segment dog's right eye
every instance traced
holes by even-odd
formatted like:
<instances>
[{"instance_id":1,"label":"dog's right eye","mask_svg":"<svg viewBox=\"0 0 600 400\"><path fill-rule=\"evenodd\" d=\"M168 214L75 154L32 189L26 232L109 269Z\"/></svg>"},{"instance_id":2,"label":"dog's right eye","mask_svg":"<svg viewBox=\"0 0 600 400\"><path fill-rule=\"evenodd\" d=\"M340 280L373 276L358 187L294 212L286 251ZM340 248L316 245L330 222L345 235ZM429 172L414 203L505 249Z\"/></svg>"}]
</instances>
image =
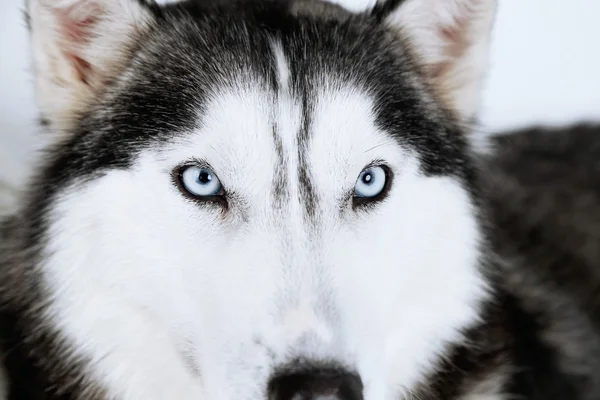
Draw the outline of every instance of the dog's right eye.
<instances>
[{"instance_id":1,"label":"dog's right eye","mask_svg":"<svg viewBox=\"0 0 600 400\"><path fill-rule=\"evenodd\" d=\"M214 172L210 168L194 165L189 165L180 168L177 175L180 188L186 192L186 194L199 199L209 199L221 196L224 194L224 190L220 181Z\"/></svg>"}]
</instances>

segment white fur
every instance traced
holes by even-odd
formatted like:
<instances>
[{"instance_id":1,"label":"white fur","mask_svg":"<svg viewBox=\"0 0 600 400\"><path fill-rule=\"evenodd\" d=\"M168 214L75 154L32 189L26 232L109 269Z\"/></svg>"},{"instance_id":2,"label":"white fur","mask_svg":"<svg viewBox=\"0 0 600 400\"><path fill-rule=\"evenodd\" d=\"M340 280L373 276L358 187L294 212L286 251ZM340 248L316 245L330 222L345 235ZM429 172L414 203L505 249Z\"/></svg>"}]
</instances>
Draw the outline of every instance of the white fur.
<instances>
[{"instance_id":1,"label":"white fur","mask_svg":"<svg viewBox=\"0 0 600 400\"><path fill-rule=\"evenodd\" d=\"M49 318L74 347L74 354L90 358L89 373L109 388L113 397L126 400L209 399L262 399L273 369L297 357L318 360L332 359L359 372L365 385L365 400L397 399L433 368L448 343L462 340L459 331L477 321L479 302L486 297L486 286L477 269L479 232L468 195L458 182L450 178L421 176L417 157L375 127L371 100L365 92L324 76L317 94L308 147L309 172L318 198L317 221L307 222L298 181L298 131L303 110L284 85L277 97L251 82L216 93L200 117L202 128L142 153L131 169L114 171L90 182L77 182L63 191L53 206L49 244L41 268L52 297ZM228 192L236 192L227 212L188 201L171 182L171 170L192 158L208 161ZM374 160L385 160L396 174L388 198L369 212L358 212L342 201L364 167ZM289 198L279 204L273 198L273 182L279 164L271 122L283 147ZM287 62L282 51L277 52L280 82L286 82Z\"/></svg>"},{"instance_id":2,"label":"white fur","mask_svg":"<svg viewBox=\"0 0 600 400\"><path fill-rule=\"evenodd\" d=\"M281 91L287 96L289 89L289 83L290 73L289 68L281 43L275 40L271 45L273 51L275 55L277 68L278 83Z\"/></svg>"}]
</instances>

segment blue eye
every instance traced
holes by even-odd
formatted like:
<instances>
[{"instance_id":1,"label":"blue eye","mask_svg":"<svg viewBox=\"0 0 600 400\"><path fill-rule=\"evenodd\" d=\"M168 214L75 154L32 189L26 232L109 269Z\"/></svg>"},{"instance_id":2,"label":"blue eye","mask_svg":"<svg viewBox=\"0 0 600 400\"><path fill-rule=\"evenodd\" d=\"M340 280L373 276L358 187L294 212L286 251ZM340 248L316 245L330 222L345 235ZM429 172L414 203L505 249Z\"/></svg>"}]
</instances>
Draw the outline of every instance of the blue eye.
<instances>
[{"instance_id":1,"label":"blue eye","mask_svg":"<svg viewBox=\"0 0 600 400\"><path fill-rule=\"evenodd\" d=\"M359 176L354 189L354 196L358 198L374 198L380 195L386 187L386 183L387 177L384 168L379 166L376 166L365 169Z\"/></svg>"},{"instance_id":2,"label":"blue eye","mask_svg":"<svg viewBox=\"0 0 600 400\"><path fill-rule=\"evenodd\" d=\"M198 197L210 197L219 195L222 190L222 186L216 175L210 169L197 166L187 166L180 170L180 180L184 189L192 195Z\"/></svg>"}]
</instances>

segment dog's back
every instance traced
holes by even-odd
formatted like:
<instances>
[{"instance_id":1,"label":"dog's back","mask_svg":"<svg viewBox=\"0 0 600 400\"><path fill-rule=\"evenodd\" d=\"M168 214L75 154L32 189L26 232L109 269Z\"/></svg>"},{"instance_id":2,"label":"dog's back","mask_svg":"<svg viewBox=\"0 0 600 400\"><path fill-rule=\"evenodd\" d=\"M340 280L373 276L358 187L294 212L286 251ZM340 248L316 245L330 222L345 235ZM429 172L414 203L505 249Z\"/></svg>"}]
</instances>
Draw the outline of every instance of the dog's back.
<instances>
[{"instance_id":1,"label":"dog's back","mask_svg":"<svg viewBox=\"0 0 600 400\"><path fill-rule=\"evenodd\" d=\"M501 256L501 280L526 313L527 318L515 322L517 356L515 364L522 369L517 375L515 392L529 399L596 399L600 397L600 313L600 125L577 125L565 128L534 128L502 135L493 139L494 154L484 158L482 167L486 201L490 211L489 227L493 244Z\"/></svg>"},{"instance_id":2,"label":"dog's back","mask_svg":"<svg viewBox=\"0 0 600 400\"><path fill-rule=\"evenodd\" d=\"M598 293L600 249L600 125L577 125L566 128L534 128L498 136L493 139L495 153L485 159L483 180L493 212L493 223L499 234L494 236L495 242L504 253L532 257L534 269L541 275L563 283L561 271L581 271L580 281L590 286L586 288L579 285L569 288L579 295ZM586 301L586 305L598 304L590 296ZM566 281L567 286L573 282Z\"/></svg>"}]
</instances>

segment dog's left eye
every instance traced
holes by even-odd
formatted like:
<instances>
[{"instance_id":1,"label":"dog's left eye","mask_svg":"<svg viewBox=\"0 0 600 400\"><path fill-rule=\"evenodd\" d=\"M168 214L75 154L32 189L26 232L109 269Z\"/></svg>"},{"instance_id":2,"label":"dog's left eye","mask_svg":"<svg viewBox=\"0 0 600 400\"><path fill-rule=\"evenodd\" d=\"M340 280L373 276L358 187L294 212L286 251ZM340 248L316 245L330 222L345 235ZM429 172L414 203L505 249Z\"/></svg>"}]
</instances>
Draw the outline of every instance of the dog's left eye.
<instances>
[{"instance_id":1,"label":"dog's left eye","mask_svg":"<svg viewBox=\"0 0 600 400\"><path fill-rule=\"evenodd\" d=\"M361 200L373 200L378 198L384 193L387 186L388 176L384 167L380 166L370 167L364 170L359 176L354 187L354 198Z\"/></svg>"},{"instance_id":2,"label":"dog's left eye","mask_svg":"<svg viewBox=\"0 0 600 400\"><path fill-rule=\"evenodd\" d=\"M220 195L223 190L221 183L216 175L210 169L192 165L184 167L179 171L179 175L180 183L187 192L195 197L212 197Z\"/></svg>"}]
</instances>

